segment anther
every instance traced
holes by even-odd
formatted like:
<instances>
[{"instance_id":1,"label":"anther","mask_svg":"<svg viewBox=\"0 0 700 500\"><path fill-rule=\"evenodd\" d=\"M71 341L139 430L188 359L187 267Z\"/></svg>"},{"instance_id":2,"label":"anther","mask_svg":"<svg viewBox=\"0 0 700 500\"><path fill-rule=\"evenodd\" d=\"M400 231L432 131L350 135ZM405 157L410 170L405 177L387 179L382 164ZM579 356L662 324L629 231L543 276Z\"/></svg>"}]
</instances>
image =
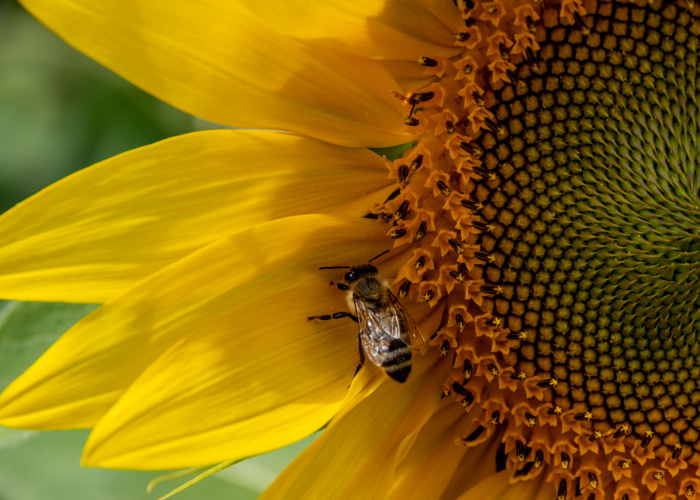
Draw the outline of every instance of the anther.
<instances>
[{"instance_id":1,"label":"anther","mask_svg":"<svg viewBox=\"0 0 700 500\"><path fill-rule=\"evenodd\" d=\"M518 477L527 475L532 470L534 463L535 462L527 462L522 469L516 471L515 473L515 477Z\"/></svg>"},{"instance_id":2,"label":"anther","mask_svg":"<svg viewBox=\"0 0 700 500\"><path fill-rule=\"evenodd\" d=\"M439 351L442 356L446 356L449 352L450 347L450 343L449 340L444 340L441 346Z\"/></svg>"},{"instance_id":3,"label":"anther","mask_svg":"<svg viewBox=\"0 0 700 500\"><path fill-rule=\"evenodd\" d=\"M695 495L695 491L692 485L688 485L685 490L685 496L688 498L690 498L694 496Z\"/></svg>"},{"instance_id":4,"label":"anther","mask_svg":"<svg viewBox=\"0 0 700 500\"><path fill-rule=\"evenodd\" d=\"M425 221L421 221L421 224L420 224L417 232L416 233L415 239L419 240L423 238L427 233L427 222Z\"/></svg>"},{"instance_id":5,"label":"anther","mask_svg":"<svg viewBox=\"0 0 700 500\"><path fill-rule=\"evenodd\" d=\"M510 78L513 83L517 83L520 82L520 78L511 70L507 70L506 73L506 75Z\"/></svg>"},{"instance_id":6,"label":"anther","mask_svg":"<svg viewBox=\"0 0 700 500\"><path fill-rule=\"evenodd\" d=\"M419 120L417 118L410 116L404 120L405 125L410 126L416 126L419 124Z\"/></svg>"},{"instance_id":7,"label":"anther","mask_svg":"<svg viewBox=\"0 0 700 500\"><path fill-rule=\"evenodd\" d=\"M516 454L518 459L521 463L525 461L526 457L526 445L519 440L516 440Z\"/></svg>"},{"instance_id":8,"label":"anther","mask_svg":"<svg viewBox=\"0 0 700 500\"><path fill-rule=\"evenodd\" d=\"M419 58L419 64L423 66L429 67L433 67L437 66L438 62L438 61L428 57L423 56Z\"/></svg>"},{"instance_id":9,"label":"anther","mask_svg":"<svg viewBox=\"0 0 700 500\"><path fill-rule=\"evenodd\" d=\"M590 422L593 418L592 412L588 411L587 412L576 414L574 417L575 420L581 421L585 420Z\"/></svg>"},{"instance_id":10,"label":"anther","mask_svg":"<svg viewBox=\"0 0 700 500\"><path fill-rule=\"evenodd\" d=\"M423 155L418 155L412 162L410 166L411 170L414 171L418 170L421 166L423 162Z\"/></svg>"},{"instance_id":11,"label":"anther","mask_svg":"<svg viewBox=\"0 0 700 500\"><path fill-rule=\"evenodd\" d=\"M476 257L484 262L490 262L492 261L492 257L488 254L484 252L475 252L475 257Z\"/></svg>"},{"instance_id":12,"label":"anther","mask_svg":"<svg viewBox=\"0 0 700 500\"><path fill-rule=\"evenodd\" d=\"M645 433L644 437L641 444L642 448L646 448L650 443L654 435L654 432L648 429Z\"/></svg>"},{"instance_id":13,"label":"anther","mask_svg":"<svg viewBox=\"0 0 700 500\"><path fill-rule=\"evenodd\" d=\"M494 295L494 296L499 294L503 292L503 287L500 285L482 285L480 288L482 292L486 293L487 294Z\"/></svg>"},{"instance_id":14,"label":"anther","mask_svg":"<svg viewBox=\"0 0 700 500\"><path fill-rule=\"evenodd\" d=\"M499 43L499 51L502 59L506 61L510 61L509 51L508 53L507 49L503 43Z\"/></svg>"},{"instance_id":15,"label":"anther","mask_svg":"<svg viewBox=\"0 0 700 500\"><path fill-rule=\"evenodd\" d=\"M547 414L552 415L560 415L563 413L563 409L562 408L558 406L555 406L547 410Z\"/></svg>"},{"instance_id":16,"label":"anther","mask_svg":"<svg viewBox=\"0 0 700 500\"><path fill-rule=\"evenodd\" d=\"M631 464L629 461L625 460L621 460L618 462L618 466L622 469L625 470L629 470L631 466Z\"/></svg>"},{"instance_id":17,"label":"anther","mask_svg":"<svg viewBox=\"0 0 700 500\"><path fill-rule=\"evenodd\" d=\"M490 419L490 423L495 426L500 424L500 412L501 411L497 410L493 412Z\"/></svg>"},{"instance_id":18,"label":"anther","mask_svg":"<svg viewBox=\"0 0 700 500\"><path fill-rule=\"evenodd\" d=\"M555 387L559 384L557 380L552 378L553 379L548 379L537 382L537 386L540 387L544 388L549 387Z\"/></svg>"},{"instance_id":19,"label":"anther","mask_svg":"<svg viewBox=\"0 0 700 500\"><path fill-rule=\"evenodd\" d=\"M412 95L408 100L408 104L415 105L419 103L426 102L430 100L435 96L435 92L426 92L422 93L416 93Z\"/></svg>"},{"instance_id":20,"label":"anther","mask_svg":"<svg viewBox=\"0 0 700 500\"><path fill-rule=\"evenodd\" d=\"M473 221L472 224L474 227L483 233L487 232L488 227L485 223L478 221Z\"/></svg>"},{"instance_id":21,"label":"anther","mask_svg":"<svg viewBox=\"0 0 700 500\"><path fill-rule=\"evenodd\" d=\"M567 492L567 483L565 479L562 479L559 484L557 495L557 500L566 500Z\"/></svg>"},{"instance_id":22,"label":"anther","mask_svg":"<svg viewBox=\"0 0 700 500\"><path fill-rule=\"evenodd\" d=\"M487 117L484 121L485 124L492 132L497 133L499 132L499 128L497 123L491 119Z\"/></svg>"},{"instance_id":23,"label":"anther","mask_svg":"<svg viewBox=\"0 0 700 500\"><path fill-rule=\"evenodd\" d=\"M415 270L419 270L423 268L425 264L426 259L425 255L421 255L416 261L414 264L414 268Z\"/></svg>"},{"instance_id":24,"label":"anther","mask_svg":"<svg viewBox=\"0 0 700 500\"><path fill-rule=\"evenodd\" d=\"M531 16L527 16L526 19L526 23L529 31L534 34L537 30L537 28Z\"/></svg>"},{"instance_id":25,"label":"anther","mask_svg":"<svg viewBox=\"0 0 700 500\"><path fill-rule=\"evenodd\" d=\"M599 485L599 481L597 477L593 472L589 472L588 474L589 484L590 488L595 489L597 489Z\"/></svg>"},{"instance_id":26,"label":"anther","mask_svg":"<svg viewBox=\"0 0 700 500\"><path fill-rule=\"evenodd\" d=\"M652 474L652 476L655 480L659 481L663 480L664 476L663 472L659 471L656 471L656 472Z\"/></svg>"},{"instance_id":27,"label":"anther","mask_svg":"<svg viewBox=\"0 0 700 500\"><path fill-rule=\"evenodd\" d=\"M485 429L484 427L480 425L479 427L468 436L464 438L463 439L464 442L472 442L479 438L479 436L483 433Z\"/></svg>"},{"instance_id":28,"label":"anther","mask_svg":"<svg viewBox=\"0 0 700 500\"><path fill-rule=\"evenodd\" d=\"M457 282L462 283L465 279L465 277L463 273L456 271L450 271L449 273L452 278ZM461 328L460 331L463 331L463 328ZM458 327L460 326L458 322Z\"/></svg>"},{"instance_id":29,"label":"anther","mask_svg":"<svg viewBox=\"0 0 700 500\"><path fill-rule=\"evenodd\" d=\"M452 238L448 240L449 244L456 253L460 255L464 253L465 249L465 247L461 244Z\"/></svg>"},{"instance_id":30,"label":"anther","mask_svg":"<svg viewBox=\"0 0 700 500\"><path fill-rule=\"evenodd\" d=\"M471 33L467 32L461 32L455 35L455 37L456 41L460 42L464 42L470 39L471 37Z\"/></svg>"},{"instance_id":31,"label":"anther","mask_svg":"<svg viewBox=\"0 0 700 500\"><path fill-rule=\"evenodd\" d=\"M483 177L489 177L492 173L491 171L480 165L473 168L474 171Z\"/></svg>"},{"instance_id":32,"label":"anther","mask_svg":"<svg viewBox=\"0 0 700 500\"><path fill-rule=\"evenodd\" d=\"M589 28L588 28L580 14L578 12L574 12L574 16L575 24L580 30L582 30L583 34L588 35L590 32Z\"/></svg>"},{"instance_id":33,"label":"anther","mask_svg":"<svg viewBox=\"0 0 700 500\"><path fill-rule=\"evenodd\" d=\"M482 96L477 92L473 90L472 95L472 96L476 103L478 107L484 107L486 103Z\"/></svg>"},{"instance_id":34,"label":"anther","mask_svg":"<svg viewBox=\"0 0 700 500\"><path fill-rule=\"evenodd\" d=\"M529 46L526 50L526 57L527 61L529 64L533 64L535 62L535 58L534 53L530 47Z\"/></svg>"},{"instance_id":35,"label":"anther","mask_svg":"<svg viewBox=\"0 0 700 500\"><path fill-rule=\"evenodd\" d=\"M443 196L448 197L451 193L451 191L449 187L441 180L437 181L437 186L440 190L443 195Z\"/></svg>"},{"instance_id":36,"label":"anther","mask_svg":"<svg viewBox=\"0 0 700 500\"><path fill-rule=\"evenodd\" d=\"M472 404L474 400L474 396L471 392L467 391L467 393L463 400L459 403L465 408L466 408Z\"/></svg>"},{"instance_id":37,"label":"anther","mask_svg":"<svg viewBox=\"0 0 700 500\"><path fill-rule=\"evenodd\" d=\"M492 363L487 364L487 368L491 374L491 375L495 377L499 375L499 371L496 365Z\"/></svg>"},{"instance_id":38,"label":"anther","mask_svg":"<svg viewBox=\"0 0 700 500\"><path fill-rule=\"evenodd\" d=\"M613 436L613 438L617 439L626 434L629 432L629 427L627 424L623 424L620 428L617 429Z\"/></svg>"},{"instance_id":39,"label":"anther","mask_svg":"<svg viewBox=\"0 0 700 500\"><path fill-rule=\"evenodd\" d=\"M561 455L561 465L562 469L567 470L569 467L571 462L570 461L570 456L565 452L561 452L560 457Z\"/></svg>"},{"instance_id":40,"label":"anther","mask_svg":"<svg viewBox=\"0 0 700 500\"><path fill-rule=\"evenodd\" d=\"M523 371L519 371L521 372L515 372L510 375L510 378L514 380L524 380L527 378L527 374Z\"/></svg>"},{"instance_id":41,"label":"anther","mask_svg":"<svg viewBox=\"0 0 700 500\"><path fill-rule=\"evenodd\" d=\"M473 371L473 367L471 362L468 358L464 361L463 368L463 374L465 379L465 383L466 383L471 379Z\"/></svg>"},{"instance_id":42,"label":"anther","mask_svg":"<svg viewBox=\"0 0 700 500\"><path fill-rule=\"evenodd\" d=\"M393 239L397 239L402 237L406 235L407 234L407 230L403 228L399 228L401 229L396 229L391 231L389 236Z\"/></svg>"},{"instance_id":43,"label":"anther","mask_svg":"<svg viewBox=\"0 0 700 500\"><path fill-rule=\"evenodd\" d=\"M677 442L674 446L674 450L672 454L672 458L674 459L678 459L681 456L682 452L682 446L678 443Z\"/></svg>"},{"instance_id":44,"label":"anther","mask_svg":"<svg viewBox=\"0 0 700 500\"><path fill-rule=\"evenodd\" d=\"M506 335L507 340L526 340L527 338L527 333L523 331L519 332L512 332Z\"/></svg>"},{"instance_id":45,"label":"anther","mask_svg":"<svg viewBox=\"0 0 700 500\"><path fill-rule=\"evenodd\" d=\"M596 431L591 435L588 437L589 441L592 442L603 438L603 435L601 431Z\"/></svg>"},{"instance_id":46,"label":"anther","mask_svg":"<svg viewBox=\"0 0 700 500\"><path fill-rule=\"evenodd\" d=\"M544 463L544 455L542 450L538 449L535 454L534 468L538 469L542 468L542 467Z\"/></svg>"},{"instance_id":47,"label":"anther","mask_svg":"<svg viewBox=\"0 0 700 500\"><path fill-rule=\"evenodd\" d=\"M497 317L489 319L484 323L487 325L493 327L500 327L502 323L502 322L501 318Z\"/></svg>"},{"instance_id":48,"label":"anther","mask_svg":"<svg viewBox=\"0 0 700 500\"><path fill-rule=\"evenodd\" d=\"M404 165L401 165L398 170L398 178L400 183L404 183L406 180L409 174L409 170L408 166Z\"/></svg>"},{"instance_id":49,"label":"anther","mask_svg":"<svg viewBox=\"0 0 700 500\"><path fill-rule=\"evenodd\" d=\"M622 497L622 499L620 500L629 500L629 496L626 492Z\"/></svg>"},{"instance_id":50,"label":"anther","mask_svg":"<svg viewBox=\"0 0 700 500\"><path fill-rule=\"evenodd\" d=\"M404 299L408 294L409 291L412 284L409 280L405 280L401 285L398 290L398 296L400 299Z\"/></svg>"},{"instance_id":51,"label":"anther","mask_svg":"<svg viewBox=\"0 0 700 500\"><path fill-rule=\"evenodd\" d=\"M461 385L456 382L453 382L452 387L455 393L456 393L462 396L467 396L468 393L469 395L469 391Z\"/></svg>"},{"instance_id":52,"label":"anther","mask_svg":"<svg viewBox=\"0 0 700 500\"><path fill-rule=\"evenodd\" d=\"M408 212L408 211L410 204L408 200L404 200L399 207L393 217L393 219L397 221L405 218Z\"/></svg>"},{"instance_id":53,"label":"anther","mask_svg":"<svg viewBox=\"0 0 700 500\"><path fill-rule=\"evenodd\" d=\"M526 411L525 416L526 422L528 426L532 427L536 425L537 423L537 417Z\"/></svg>"},{"instance_id":54,"label":"anther","mask_svg":"<svg viewBox=\"0 0 700 500\"><path fill-rule=\"evenodd\" d=\"M447 122L446 120L446 129L447 133L451 135L452 134L455 132L455 126L453 122L448 120Z\"/></svg>"},{"instance_id":55,"label":"anther","mask_svg":"<svg viewBox=\"0 0 700 500\"><path fill-rule=\"evenodd\" d=\"M477 203L473 201L464 199L459 203L464 207L474 211L477 210Z\"/></svg>"},{"instance_id":56,"label":"anther","mask_svg":"<svg viewBox=\"0 0 700 500\"><path fill-rule=\"evenodd\" d=\"M473 156L480 156L482 152L481 151L478 147L474 146L471 145L464 141L460 143L460 147L466 152L472 155Z\"/></svg>"},{"instance_id":57,"label":"anther","mask_svg":"<svg viewBox=\"0 0 700 500\"><path fill-rule=\"evenodd\" d=\"M433 290L427 290L422 297L425 302L429 302L434 298L435 294Z\"/></svg>"}]
</instances>

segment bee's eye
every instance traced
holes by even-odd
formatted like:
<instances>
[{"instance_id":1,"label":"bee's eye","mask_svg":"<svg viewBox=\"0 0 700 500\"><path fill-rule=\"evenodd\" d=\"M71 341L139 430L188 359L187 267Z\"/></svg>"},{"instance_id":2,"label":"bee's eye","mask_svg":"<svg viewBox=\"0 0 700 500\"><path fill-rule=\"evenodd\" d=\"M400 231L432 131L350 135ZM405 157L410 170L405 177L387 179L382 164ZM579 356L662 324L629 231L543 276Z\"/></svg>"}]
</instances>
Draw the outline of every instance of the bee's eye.
<instances>
[{"instance_id":1,"label":"bee's eye","mask_svg":"<svg viewBox=\"0 0 700 500\"><path fill-rule=\"evenodd\" d=\"M356 277L355 273L354 271L350 271L345 274L345 281L349 283L355 281Z\"/></svg>"}]
</instances>

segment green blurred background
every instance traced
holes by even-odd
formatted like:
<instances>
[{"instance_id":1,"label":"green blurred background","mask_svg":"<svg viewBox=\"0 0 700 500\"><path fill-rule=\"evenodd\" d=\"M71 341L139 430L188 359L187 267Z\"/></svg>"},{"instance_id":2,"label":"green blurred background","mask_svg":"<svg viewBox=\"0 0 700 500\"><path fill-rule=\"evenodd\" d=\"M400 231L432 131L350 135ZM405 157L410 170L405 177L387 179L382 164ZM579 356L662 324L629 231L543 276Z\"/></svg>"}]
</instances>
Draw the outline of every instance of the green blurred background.
<instances>
[{"instance_id":1,"label":"green blurred background","mask_svg":"<svg viewBox=\"0 0 700 500\"><path fill-rule=\"evenodd\" d=\"M125 151L197 129L208 125L151 97L69 47L30 16L13 0L0 0L0 213L5 211L32 194L72 172ZM81 450L88 431L36 432L16 431L0 427L0 500L112 500L155 499L180 485L192 476L161 483L148 495L145 486L160 473L84 469L79 466ZM4 388L68 328L90 310L92 306L0 302L0 390ZM183 499L254 499L311 440L266 455L250 459L205 480L173 497Z\"/></svg>"}]
</instances>

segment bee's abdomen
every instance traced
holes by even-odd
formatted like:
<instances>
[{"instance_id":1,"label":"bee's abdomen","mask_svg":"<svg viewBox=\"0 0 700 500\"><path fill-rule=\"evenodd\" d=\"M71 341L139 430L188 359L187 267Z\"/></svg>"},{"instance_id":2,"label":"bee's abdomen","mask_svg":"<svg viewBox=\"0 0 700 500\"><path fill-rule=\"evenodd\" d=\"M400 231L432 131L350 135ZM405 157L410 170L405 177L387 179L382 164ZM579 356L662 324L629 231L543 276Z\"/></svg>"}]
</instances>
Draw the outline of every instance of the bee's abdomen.
<instances>
[{"instance_id":1,"label":"bee's abdomen","mask_svg":"<svg viewBox=\"0 0 700 500\"><path fill-rule=\"evenodd\" d=\"M401 383L405 382L411 370L411 363L412 353L410 345L399 339L395 339L390 342L388 351L382 366L386 373L395 380Z\"/></svg>"}]
</instances>

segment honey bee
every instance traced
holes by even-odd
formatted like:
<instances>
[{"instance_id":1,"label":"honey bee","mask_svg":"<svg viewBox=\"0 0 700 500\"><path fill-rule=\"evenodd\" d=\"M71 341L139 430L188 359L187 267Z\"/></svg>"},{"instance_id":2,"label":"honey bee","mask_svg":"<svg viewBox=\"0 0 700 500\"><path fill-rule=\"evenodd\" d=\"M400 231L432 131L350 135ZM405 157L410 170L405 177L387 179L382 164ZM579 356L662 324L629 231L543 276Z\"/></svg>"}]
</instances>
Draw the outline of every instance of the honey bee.
<instances>
[{"instance_id":1,"label":"honey bee","mask_svg":"<svg viewBox=\"0 0 700 500\"><path fill-rule=\"evenodd\" d=\"M340 290L347 292L346 298L350 312L340 312L330 315L314 316L307 318L324 320L339 319L347 317L358 323L359 327L358 339L359 343L360 362L355 372L355 376L364 363L366 357L375 365L381 368L393 379L401 383L405 382L411 370L412 362L412 349L416 349L424 353L427 349L425 340L416 323L400 303L397 297L391 292L388 282L371 262L385 253L383 252L366 263L355 267L345 266L323 267L319 269L349 269L344 278L344 283L330 283Z\"/></svg>"}]
</instances>

